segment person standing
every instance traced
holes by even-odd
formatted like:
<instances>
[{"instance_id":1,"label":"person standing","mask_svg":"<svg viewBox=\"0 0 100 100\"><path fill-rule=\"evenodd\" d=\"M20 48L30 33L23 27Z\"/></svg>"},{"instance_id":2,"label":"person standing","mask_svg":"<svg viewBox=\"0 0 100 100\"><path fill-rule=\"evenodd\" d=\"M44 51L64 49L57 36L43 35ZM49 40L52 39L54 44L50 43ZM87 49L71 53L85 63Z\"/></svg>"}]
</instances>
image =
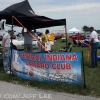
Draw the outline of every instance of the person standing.
<instances>
[{"instance_id":1,"label":"person standing","mask_svg":"<svg viewBox=\"0 0 100 100\"><path fill-rule=\"evenodd\" d=\"M93 27L90 27L90 32L91 32L89 40L91 47L91 66L89 67L94 68L98 66L97 52L99 40L98 39L98 34L94 29Z\"/></svg>"},{"instance_id":2,"label":"person standing","mask_svg":"<svg viewBox=\"0 0 100 100\"><path fill-rule=\"evenodd\" d=\"M31 26L27 28L27 32L25 32L24 31L24 27L22 30L22 34L24 37L24 51L28 52L32 52L33 50L32 41L33 43L33 38L28 32L29 31L32 35L36 36L34 34L36 33L33 33L37 31L32 27ZM32 29L34 29L34 32L32 32Z\"/></svg>"},{"instance_id":3,"label":"person standing","mask_svg":"<svg viewBox=\"0 0 100 100\"><path fill-rule=\"evenodd\" d=\"M13 30L9 30L8 33L6 33L3 37L2 42L3 52L2 50L3 54L3 63L4 69L7 74L11 74L10 73L11 61L10 63L11 59L11 47L10 49L11 45L11 42L10 44L11 40L11 36L14 34Z\"/></svg>"},{"instance_id":4,"label":"person standing","mask_svg":"<svg viewBox=\"0 0 100 100\"><path fill-rule=\"evenodd\" d=\"M49 39L48 34L49 34L49 30L47 29L43 35L42 33L42 43L45 48L45 44L48 44L49 43ZM44 48L41 49L44 51Z\"/></svg>"},{"instance_id":5,"label":"person standing","mask_svg":"<svg viewBox=\"0 0 100 100\"><path fill-rule=\"evenodd\" d=\"M39 44L41 43L42 45L42 33L39 33L38 35L38 39L40 43L38 43L38 51L41 52L42 48L43 47Z\"/></svg>"}]
</instances>

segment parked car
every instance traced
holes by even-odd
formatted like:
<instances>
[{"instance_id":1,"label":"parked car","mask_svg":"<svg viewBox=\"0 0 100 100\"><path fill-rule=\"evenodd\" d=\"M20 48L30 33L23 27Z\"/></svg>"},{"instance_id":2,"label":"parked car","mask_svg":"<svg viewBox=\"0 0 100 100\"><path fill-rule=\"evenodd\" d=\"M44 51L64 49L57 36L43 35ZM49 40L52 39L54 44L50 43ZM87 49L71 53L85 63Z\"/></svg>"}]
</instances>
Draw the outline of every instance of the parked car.
<instances>
[{"instance_id":1,"label":"parked car","mask_svg":"<svg viewBox=\"0 0 100 100\"><path fill-rule=\"evenodd\" d=\"M17 50L21 50L24 49L24 38L17 38L12 40L13 45L15 45L17 49ZM38 49L38 45L37 41L33 39L32 46L33 44L33 49Z\"/></svg>"},{"instance_id":2,"label":"parked car","mask_svg":"<svg viewBox=\"0 0 100 100\"><path fill-rule=\"evenodd\" d=\"M98 34L98 38L100 41L100 34Z\"/></svg>"},{"instance_id":3,"label":"parked car","mask_svg":"<svg viewBox=\"0 0 100 100\"><path fill-rule=\"evenodd\" d=\"M88 39L90 38L90 34L92 34L90 32L86 32L85 34L85 38Z\"/></svg>"},{"instance_id":4,"label":"parked car","mask_svg":"<svg viewBox=\"0 0 100 100\"><path fill-rule=\"evenodd\" d=\"M12 37L12 42L14 46L17 50L23 50L24 48L24 38L22 37L23 38L19 38L15 36ZM38 49L38 45L37 41L33 39L32 46L33 44L33 49ZM2 41L2 37L0 37L0 46L3 46L1 45Z\"/></svg>"},{"instance_id":5,"label":"parked car","mask_svg":"<svg viewBox=\"0 0 100 100\"><path fill-rule=\"evenodd\" d=\"M59 39L63 37L63 34L61 33L56 33L55 35L54 33L55 39L55 40Z\"/></svg>"},{"instance_id":6,"label":"parked car","mask_svg":"<svg viewBox=\"0 0 100 100\"><path fill-rule=\"evenodd\" d=\"M84 39L85 37L85 35L83 34L75 34L70 37L73 39Z\"/></svg>"}]
</instances>

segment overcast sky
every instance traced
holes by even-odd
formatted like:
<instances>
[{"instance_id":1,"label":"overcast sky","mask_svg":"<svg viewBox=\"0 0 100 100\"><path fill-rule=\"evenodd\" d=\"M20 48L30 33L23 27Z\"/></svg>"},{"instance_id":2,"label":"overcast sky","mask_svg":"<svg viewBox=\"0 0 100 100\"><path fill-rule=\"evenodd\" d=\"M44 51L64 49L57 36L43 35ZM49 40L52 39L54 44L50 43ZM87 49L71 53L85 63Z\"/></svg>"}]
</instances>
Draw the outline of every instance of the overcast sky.
<instances>
[{"instance_id":1,"label":"overcast sky","mask_svg":"<svg viewBox=\"0 0 100 100\"><path fill-rule=\"evenodd\" d=\"M28 0L29 2L29 3L36 14L41 15L54 19L61 19L66 18L67 27L67 31L68 30L74 27L75 27L80 30L82 30L82 27L85 25L90 26L88 27L92 26L96 29L99 29L100 31L100 0ZM23 1L24 0L0 0L0 11L13 4L16 3ZM63 29L63 25L62 27L53 27L49 28L51 31L56 30L61 30ZM43 30L42 28L41 30Z\"/></svg>"}]
</instances>

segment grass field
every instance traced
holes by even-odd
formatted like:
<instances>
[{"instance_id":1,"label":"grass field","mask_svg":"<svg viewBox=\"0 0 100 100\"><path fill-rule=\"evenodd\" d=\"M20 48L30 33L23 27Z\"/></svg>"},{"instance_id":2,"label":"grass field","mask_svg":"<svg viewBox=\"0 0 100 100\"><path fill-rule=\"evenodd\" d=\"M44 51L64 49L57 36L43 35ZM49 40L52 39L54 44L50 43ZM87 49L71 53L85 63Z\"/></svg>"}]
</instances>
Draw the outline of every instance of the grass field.
<instances>
[{"instance_id":1,"label":"grass field","mask_svg":"<svg viewBox=\"0 0 100 100\"><path fill-rule=\"evenodd\" d=\"M79 85L65 84L60 84L62 83L57 84L51 83L47 83L32 81L25 80L20 78L13 75L8 75L4 73L2 62L1 61L0 70L0 80L14 83L15 84L22 84L28 86L35 87L40 89L51 90L61 92L76 94L85 95L90 95L96 97L100 97L100 96L100 61L98 65L99 65L97 68L88 68L89 64L90 66L90 61L87 57L88 50L87 47L81 47L75 46L77 47L72 47L72 51L81 51L79 52L83 51L84 57L84 62L85 72L86 82L86 86L87 86L85 90L83 87L83 85ZM60 49L66 45L65 42L60 41L62 40L57 40L55 43L55 44L52 48L53 51L59 51L59 49ZM100 55L100 49L98 49L98 55Z\"/></svg>"}]
</instances>

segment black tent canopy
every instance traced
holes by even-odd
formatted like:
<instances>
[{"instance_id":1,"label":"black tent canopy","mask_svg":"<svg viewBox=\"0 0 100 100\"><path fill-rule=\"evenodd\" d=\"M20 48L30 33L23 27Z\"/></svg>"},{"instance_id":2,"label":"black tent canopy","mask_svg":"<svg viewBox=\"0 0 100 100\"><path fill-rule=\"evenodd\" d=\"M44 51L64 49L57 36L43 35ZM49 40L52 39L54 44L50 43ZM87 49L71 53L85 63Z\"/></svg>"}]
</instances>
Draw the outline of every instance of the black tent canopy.
<instances>
[{"instance_id":1,"label":"black tent canopy","mask_svg":"<svg viewBox=\"0 0 100 100\"><path fill-rule=\"evenodd\" d=\"M25 1L18 3L12 5L8 7L2 11L0 11L0 19L6 19L6 24L12 24L12 16L14 16L26 27L31 26L29 25L33 25L33 27L37 29L40 28L44 28L48 27L57 26L66 25L66 19L52 19L44 16L36 15L32 8L31 7L28 1L29 0L25 0ZM13 20L13 25L20 26L20 24L15 20Z\"/></svg>"},{"instance_id":2,"label":"black tent canopy","mask_svg":"<svg viewBox=\"0 0 100 100\"><path fill-rule=\"evenodd\" d=\"M25 1L18 3L12 5L8 7L2 11L0 11L0 20L5 19L6 19L6 24L8 24L12 25L12 29L13 29L13 25L20 26L20 24L15 20L12 19L15 17L26 27L26 28L30 26L31 24L34 28L38 29L39 28L43 28L55 26L59 26L64 25L66 26L66 19L59 19L57 20L53 19L43 16L36 15L34 11L32 9L28 1L29 0L25 0ZM66 46L67 44L67 38L66 40ZM12 52L12 45L11 46L11 50ZM12 39L11 38L11 42L12 44ZM11 52L11 57L12 57L12 53ZM10 70L11 72L11 67Z\"/></svg>"}]
</instances>

